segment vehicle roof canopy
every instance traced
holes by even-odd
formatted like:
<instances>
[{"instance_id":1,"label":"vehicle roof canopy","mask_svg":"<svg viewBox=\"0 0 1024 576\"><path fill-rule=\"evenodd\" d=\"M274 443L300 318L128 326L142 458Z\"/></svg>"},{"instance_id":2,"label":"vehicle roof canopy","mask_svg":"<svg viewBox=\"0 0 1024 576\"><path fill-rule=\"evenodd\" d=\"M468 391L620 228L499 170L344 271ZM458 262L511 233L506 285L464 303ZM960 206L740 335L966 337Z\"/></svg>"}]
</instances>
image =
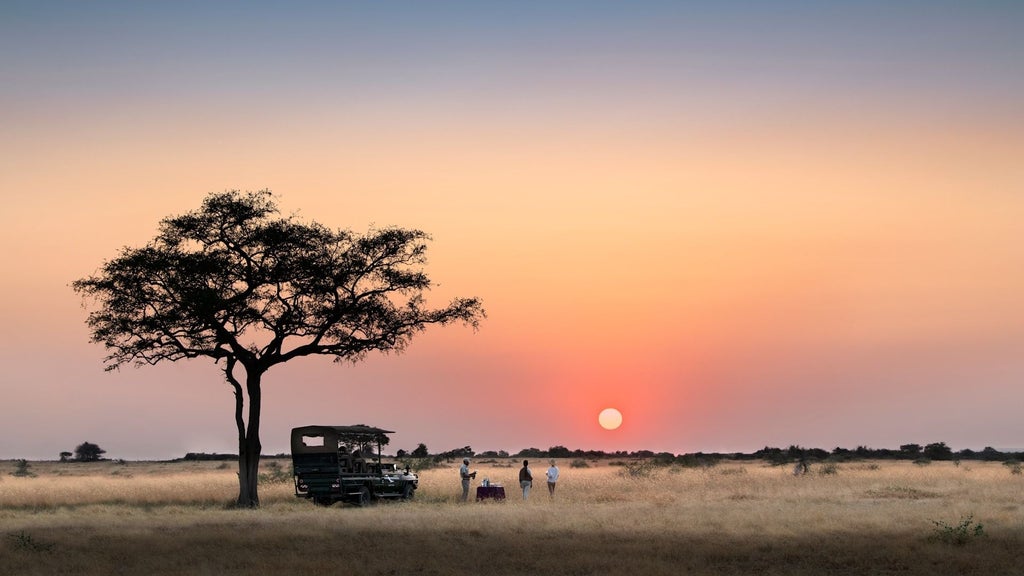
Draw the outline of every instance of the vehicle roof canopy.
<instances>
[{"instance_id":1,"label":"vehicle roof canopy","mask_svg":"<svg viewBox=\"0 0 1024 576\"><path fill-rule=\"evenodd\" d=\"M332 426L310 425L292 429L291 441L292 453L329 452L336 451L340 443L349 442L358 442L379 441L392 431L365 425ZM307 445L303 440L308 437L314 438L322 437L324 442L311 445Z\"/></svg>"}]
</instances>

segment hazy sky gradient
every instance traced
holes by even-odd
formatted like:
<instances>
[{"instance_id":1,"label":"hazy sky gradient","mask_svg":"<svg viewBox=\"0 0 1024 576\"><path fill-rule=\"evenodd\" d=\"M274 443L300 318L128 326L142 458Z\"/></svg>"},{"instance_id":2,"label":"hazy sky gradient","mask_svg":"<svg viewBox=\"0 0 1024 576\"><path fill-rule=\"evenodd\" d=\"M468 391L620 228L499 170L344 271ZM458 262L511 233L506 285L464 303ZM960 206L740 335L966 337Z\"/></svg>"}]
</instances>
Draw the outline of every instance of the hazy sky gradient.
<instances>
[{"instance_id":1,"label":"hazy sky gradient","mask_svg":"<svg viewBox=\"0 0 1024 576\"><path fill-rule=\"evenodd\" d=\"M0 457L52 458L84 441L99 443L114 458L168 458L190 451L234 451L233 398L217 367L205 360L104 374L101 347L87 343L86 313L68 283L93 272L123 246L140 246L154 236L160 218L196 209L207 192L272 188L285 211L337 228L401 225L432 233L428 273L442 285L430 294L437 305L456 295L482 297L490 317L477 332L460 328L430 329L406 353L348 366L308 357L274 369L265 376L263 442L266 452L286 451L291 426L364 422L400 431L391 448L444 450L469 444L478 450L553 446L604 450L749 451L768 445L897 447L900 443L945 441L955 448L1023 448L1024 295L1024 4L1013 2L561 2L259 3L0 2L0 271ZM623 411L623 427L611 433L597 427L597 413L609 405Z\"/></svg>"}]
</instances>

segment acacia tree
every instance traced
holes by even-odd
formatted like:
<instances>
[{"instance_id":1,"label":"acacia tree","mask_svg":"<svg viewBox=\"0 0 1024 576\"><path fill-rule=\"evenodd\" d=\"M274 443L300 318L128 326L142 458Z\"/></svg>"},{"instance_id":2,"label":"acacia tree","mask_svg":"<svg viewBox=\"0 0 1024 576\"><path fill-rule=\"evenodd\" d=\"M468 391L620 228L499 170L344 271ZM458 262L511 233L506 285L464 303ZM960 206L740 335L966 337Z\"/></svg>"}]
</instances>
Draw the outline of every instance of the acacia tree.
<instances>
[{"instance_id":1,"label":"acacia tree","mask_svg":"<svg viewBox=\"0 0 1024 576\"><path fill-rule=\"evenodd\" d=\"M161 221L157 236L143 248L124 248L117 257L104 263L98 274L75 281L73 287L93 309L87 319L92 341L104 344L109 354L104 361L108 370L202 357L218 362L234 393L234 417L238 434L239 460L239 507L258 506L257 481L261 446L259 433L262 377L271 367L302 356L325 355L337 361L357 362L373 351L403 351L413 336L432 324L465 323L475 329L485 314L478 298L455 298L444 308L428 309L422 295L434 284L423 271L428 234L418 230L388 228L357 234L281 216L270 190L256 192L231 191L209 195L198 210Z\"/></svg>"},{"instance_id":2,"label":"acacia tree","mask_svg":"<svg viewBox=\"0 0 1024 576\"><path fill-rule=\"evenodd\" d=\"M106 451L96 444L85 442L75 448L75 455L77 461L89 462L98 461Z\"/></svg>"}]
</instances>

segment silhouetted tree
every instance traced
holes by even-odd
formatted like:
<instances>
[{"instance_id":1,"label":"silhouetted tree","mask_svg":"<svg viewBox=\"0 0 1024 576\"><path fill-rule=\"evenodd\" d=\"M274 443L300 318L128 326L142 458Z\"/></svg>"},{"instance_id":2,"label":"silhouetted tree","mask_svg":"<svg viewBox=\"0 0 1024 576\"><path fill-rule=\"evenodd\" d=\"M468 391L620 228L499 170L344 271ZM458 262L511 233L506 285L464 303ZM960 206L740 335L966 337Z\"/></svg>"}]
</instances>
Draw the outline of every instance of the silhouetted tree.
<instances>
[{"instance_id":1,"label":"silhouetted tree","mask_svg":"<svg viewBox=\"0 0 1024 576\"><path fill-rule=\"evenodd\" d=\"M63 451L59 453L60 461L61 462L67 462L69 458L70 458L74 455L71 452Z\"/></svg>"},{"instance_id":2,"label":"silhouetted tree","mask_svg":"<svg viewBox=\"0 0 1024 576\"><path fill-rule=\"evenodd\" d=\"M270 191L244 192L232 191L208 195L198 211L162 220L157 237L143 248L124 248L116 258L105 263L98 274L74 282L74 289L97 306L88 318L92 341L106 345L108 371L129 363L138 366L202 357L219 362L235 396L234 417L238 433L239 465L239 506L258 506L257 478L261 445L259 436L262 376L272 367L302 356L320 355L334 357L335 361L357 362L371 352L402 351L427 325L460 322L476 327L484 312L478 298L458 298L442 309L426 309L423 293L434 284L420 268L425 264L427 233L390 227L361 235L281 216Z\"/></svg>"},{"instance_id":3,"label":"silhouetted tree","mask_svg":"<svg viewBox=\"0 0 1024 576\"><path fill-rule=\"evenodd\" d=\"M75 458L80 461L87 462L99 460L106 451L95 444L84 442L75 448Z\"/></svg>"},{"instance_id":4,"label":"silhouetted tree","mask_svg":"<svg viewBox=\"0 0 1024 576\"><path fill-rule=\"evenodd\" d=\"M953 456L952 450L943 442L927 444L923 450L923 455L927 458L934 460L951 460Z\"/></svg>"},{"instance_id":5,"label":"silhouetted tree","mask_svg":"<svg viewBox=\"0 0 1024 576\"><path fill-rule=\"evenodd\" d=\"M922 448L919 444L912 443L910 444L905 444L900 446L900 452L906 457L915 458L920 455Z\"/></svg>"},{"instance_id":6,"label":"silhouetted tree","mask_svg":"<svg viewBox=\"0 0 1024 576\"><path fill-rule=\"evenodd\" d=\"M552 458L567 458L572 456L572 451L565 447L560 445L556 445L549 448L547 452L548 456Z\"/></svg>"},{"instance_id":7,"label":"silhouetted tree","mask_svg":"<svg viewBox=\"0 0 1024 576\"><path fill-rule=\"evenodd\" d=\"M417 447L412 451L411 456L418 458L425 458L429 456L428 447L423 443L419 443Z\"/></svg>"},{"instance_id":8,"label":"silhouetted tree","mask_svg":"<svg viewBox=\"0 0 1024 576\"><path fill-rule=\"evenodd\" d=\"M981 452L981 458L986 461L996 461L1004 459L1004 454L998 450L989 446L985 446Z\"/></svg>"}]
</instances>

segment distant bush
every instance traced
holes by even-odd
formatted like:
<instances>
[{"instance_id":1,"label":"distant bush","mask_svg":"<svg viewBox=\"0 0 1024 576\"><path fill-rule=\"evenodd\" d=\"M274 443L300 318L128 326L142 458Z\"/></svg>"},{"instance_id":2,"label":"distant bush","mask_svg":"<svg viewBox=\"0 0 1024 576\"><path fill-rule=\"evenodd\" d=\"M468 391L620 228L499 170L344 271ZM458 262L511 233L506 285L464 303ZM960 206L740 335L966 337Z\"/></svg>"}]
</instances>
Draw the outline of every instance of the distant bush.
<instances>
[{"instance_id":1,"label":"distant bush","mask_svg":"<svg viewBox=\"0 0 1024 576\"><path fill-rule=\"evenodd\" d=\"M831 462L827 462L821 464L818 468L818 475L834 475L838 474L838 467L836 463Z\"/></svg>"},{"instance_id":2,"label":"distant bush","mask_svg":"<svg viewBox=\"0 0 1024 576\"><path fill-rule=\"evenodd\" d=\"M570 466L572 468L588 468L590 467L589 463L585 460L581 459L575 459L571 461Z\"/></svg>"},{"instance_id":3,"label":"distant bush","mask_svg":"<svg viewBox=\"0 0 1024 576\"><path fill-rule=\"evenodd\" d=\"M702 467L709 468L717 465L721 459L720 457L702 454L685 454L675 458L675 463L684 467Z\"/></svg>"},{"instance_id":4,"label":"distant bush","mask_svg":"<svg viewBox=\"0 0 1024 576\"><path fill-rule=\"evenodd\" d=\"M1009 468L1011 474L1016 475L1022 475L1022 466L1020 461L1014 460L1010 460L1002 463Z\"/></svg>"},{"instance_id":5,"label":"distant bush","mask_svg":"<svg viewBox=\"0 0 1024 576\"><path fill-rule=\"evenodd\" d=\"M285 469L276 461L270 461L265 467L266 472L261 472L258 478L260 483L265 484L270 484L289 483L293 481L294 475L293 470Z\"/></svg>"},{"instance_id":6,"label":"distant bush","mask_svg":"<svg viewBox=\"0 0 1024 576\"><path fill-rule=\"evenodd\" d=\"M912 462L916 465L923 466L930 465L931 463L931 459L924 457L919 457Z\"/></svg>"},{"instance_id":7,"label":"distant bush","mask_svg":"<svg viewBox=\"0 0 1024 576\"><path fill-rule=\"evenodd\" d=\"M426 470L438 468L442 466L441 462L429 457L422 458L407 458L400 461L403 467L407 467L412 471L416 473Z\"/></svg>"},{"instance_id":8,"label":"distant bush","mask_svg":"<svg viewBox=\"0 0 1024 576\"><path fill-rule=\"evenodd\" d=\"M624 468L620 473L622 476L634 479L645 479L654 476L656 469L656 465L649 461L643 459L638 461L628 462L624 464Z\"/></svg>"},{"instance_id":9,"label":"distant bush","mask_svg":"<svg viewBox=\"0 0 1024 576\"><path fill-rule=\"evenodd\" d=\"M31 466L26 459L20 459L15 461L15 471L11 473L12 476L21 477L34 477L37 475L31 471Z\"/></svg>"},{"instance_id":10,"label":"distant bush","mask_svg":"<svg viewBox=\"0 0 1024 576\"><path fill-rule=\"evenodd\" d=\"M209 453L193 453L189 452L180 460L187 461L225 461L232 460L237 461L239 457L235 454Z\"/></svg>"}]
</instances>

